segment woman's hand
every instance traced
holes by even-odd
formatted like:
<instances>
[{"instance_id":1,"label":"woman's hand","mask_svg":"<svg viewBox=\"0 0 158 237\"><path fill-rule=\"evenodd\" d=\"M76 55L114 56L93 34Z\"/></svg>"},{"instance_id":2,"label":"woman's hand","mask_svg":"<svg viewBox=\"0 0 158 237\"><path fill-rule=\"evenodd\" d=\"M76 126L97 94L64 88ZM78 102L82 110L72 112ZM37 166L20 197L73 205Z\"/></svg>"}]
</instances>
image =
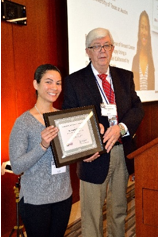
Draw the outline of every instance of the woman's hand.
<instances>
[{"instance_id":1,"label":"woman's hand","mask_svg":"<svg viewBox=\"0 0 158 237\"><path fill-rule=\"evenodd\" d=\"M58 132L58 128L53 126L50 126L46 128L41 132L41 144L42 148L46 148L46 149L50 146L50 142L57 136Z\"/></svg>"}]
</instances>

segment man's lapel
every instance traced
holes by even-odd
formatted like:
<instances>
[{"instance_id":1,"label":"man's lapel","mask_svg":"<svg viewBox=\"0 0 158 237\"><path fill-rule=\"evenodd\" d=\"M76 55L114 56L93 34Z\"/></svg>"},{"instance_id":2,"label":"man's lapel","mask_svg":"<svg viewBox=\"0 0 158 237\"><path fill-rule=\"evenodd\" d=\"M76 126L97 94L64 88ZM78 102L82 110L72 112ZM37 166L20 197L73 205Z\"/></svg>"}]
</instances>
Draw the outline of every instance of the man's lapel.
<instances>
[{"instance_id":1,"label":"man's lapel","mask_svg":"<svg viewBox=\"0 0 158 237\"><path fill-rule=\"evenodd\" d=\"M86 71L85 76L85 82L88 88L91 92L91 96L95 99L94 100L95 105L99 105L100 106L101 101L102 103L102 99L97 85L95 76L94 75L91 68L91 67L90 63L87 67L85 73ZM88 93L87 96L89 96Z\"/></svg>"}]
</instances>

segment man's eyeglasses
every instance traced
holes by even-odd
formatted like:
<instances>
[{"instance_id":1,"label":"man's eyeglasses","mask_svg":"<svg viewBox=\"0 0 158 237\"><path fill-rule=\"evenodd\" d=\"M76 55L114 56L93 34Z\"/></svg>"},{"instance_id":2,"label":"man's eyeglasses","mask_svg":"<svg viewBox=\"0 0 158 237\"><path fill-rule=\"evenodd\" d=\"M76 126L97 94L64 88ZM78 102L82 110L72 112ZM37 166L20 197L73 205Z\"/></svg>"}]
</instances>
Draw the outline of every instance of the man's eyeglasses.
<instances>
[{"instance_id":1,"label":"man's eyeglasses","mask_svg":"<svg viewBox=\"0 0 158 237\"><path fill-rule=\"evenodd\" d=\"M88 47L89 48L94 50L92 51L99 52L103 49L102 48L106 51L110 51L112 49L113 45L111 44L106 44L102 46L100 45L99 45Z\"/></svg>"}]
</instances>

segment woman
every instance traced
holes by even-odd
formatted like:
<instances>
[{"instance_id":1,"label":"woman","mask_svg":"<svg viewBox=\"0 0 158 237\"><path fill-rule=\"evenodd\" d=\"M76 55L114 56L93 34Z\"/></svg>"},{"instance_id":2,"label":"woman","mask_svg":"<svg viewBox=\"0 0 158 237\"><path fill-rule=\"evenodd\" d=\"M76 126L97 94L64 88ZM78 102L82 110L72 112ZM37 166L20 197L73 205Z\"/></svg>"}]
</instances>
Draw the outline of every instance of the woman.
<instances>
[{"instance_id":1,"label":"woman","mask_svg":"<svg viewBox=\"0 0 158 237\"><path fill-rule=\"evenodd\" d=\"M54 65L46 64L38 67L35 71L33 85L37 94L37 100L35 106L21 115L16 121L11 132L9 147L10 158L12 169L15 174L21 175L20 204L19 202L20 212L28 237L63 237L67 226L71 209L72 199L72 191L70 182L69 167L58 168L58 174L56 174L56 170L50 144L51 140L57 136L58 130L56 127L51 126L46 128L43 118L43 113L52 112L57 110L53 107L53 102L55 102L60 94L62 89L62 80L60 71Z\"/></svg>"},{"instance_id":2,"label":"woman","mask_svg":"<svg viewBox=\"0 0 158 237\"><path fill-rule=\"evenodd\" d=\"M137 52L133 59L132 70L134 74L135 88L137 90L154 90L155 88L155 81L154 70L155 72L152 54L151 40L150 27L149 19L148 14L144 11L143 11L140 16L139 21L138 37L137 48Z\"/></svg>"}]
</instances>

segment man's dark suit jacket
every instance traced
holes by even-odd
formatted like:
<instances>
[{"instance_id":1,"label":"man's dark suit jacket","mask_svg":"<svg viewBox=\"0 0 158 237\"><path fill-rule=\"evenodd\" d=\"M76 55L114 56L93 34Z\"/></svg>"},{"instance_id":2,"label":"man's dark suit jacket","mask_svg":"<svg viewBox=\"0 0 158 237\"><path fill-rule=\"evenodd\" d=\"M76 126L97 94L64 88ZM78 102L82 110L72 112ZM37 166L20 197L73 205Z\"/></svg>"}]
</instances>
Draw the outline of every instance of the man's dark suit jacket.
<instances>
[{"instance_id":1,"label":"man's dark suit jacket","mask_svg":"<svg viewBox=\"0 0 158 237\"><path fill-rule=\"evenodd\" d=\"M122 122L125 123L131 135L122 139L124 148L125 156L130 153L135 149L133 139L132 139L143 117L144 113L142 107L141 102L134 89L133 74L132 72L122 69L110 66L110 73L112 78L114 89L117 108L118 118L118 122ZM63 109L73 108L86 106L91 105L95 106L99 122L103 124L105 128L105 130L109 127L108 118L101 115L100 103L102 103L102 99L97 85L96 80L91 68L91 63L88 66L66 77L64 81L64 94ZM99 184L103 183L107 175L109 166L109 154L105 153L107 154L102 154L99 158L92 162L78 162L77 167L77 171L78 177L82 180L93 183ZM126 159L127 168L130 175L134 172L134 161Z\"/></svg>"}]
</instances>

